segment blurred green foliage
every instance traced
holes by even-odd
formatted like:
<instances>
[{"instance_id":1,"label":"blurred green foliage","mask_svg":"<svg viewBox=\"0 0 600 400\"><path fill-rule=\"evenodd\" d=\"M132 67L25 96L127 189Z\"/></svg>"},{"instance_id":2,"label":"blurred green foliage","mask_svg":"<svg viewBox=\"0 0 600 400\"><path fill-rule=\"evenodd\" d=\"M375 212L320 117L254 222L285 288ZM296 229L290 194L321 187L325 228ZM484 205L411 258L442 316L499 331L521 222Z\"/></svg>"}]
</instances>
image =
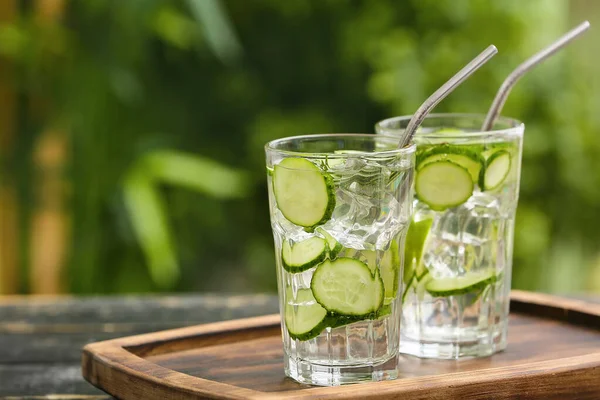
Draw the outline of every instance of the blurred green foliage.
<instances>
[{"instance_id":1,"label":"blurred green foliage","mask_svg":"<svg viewBox=\"0 0 600 400\"><path fill-rule=\"evenodd\" d=\"M463 64L493 42L501 53L435 109L439 112L485 112L502 80L519 62L570 28L574 3L563 0L459 0L449 1L427 0L314 0L292 1L268 0L89 0L68 2L63 22L40 25L25 6L18 21L0 27L0 53L20 66L15 85L21 100L43 99L44 113L20 112L18 146L4 167L17 176L26 221L33 205L31 150L38 134L47 126L61 126L68 130L71 149L67 178L71 187L68 211L73 225L66 279L70 292L83 293L177 290L275 291L274 261L264 174L264 143L278 137L317 132L373 132L373 123L385 117L408 114ZM503 112L526 123L523 175L515 242L514 288L556 291L600 290L600 260L596 245L600 240L600 123L598 86L592 58L586 56L584 40L538 68L518 84Z\"/></svg>"}]
</instances>

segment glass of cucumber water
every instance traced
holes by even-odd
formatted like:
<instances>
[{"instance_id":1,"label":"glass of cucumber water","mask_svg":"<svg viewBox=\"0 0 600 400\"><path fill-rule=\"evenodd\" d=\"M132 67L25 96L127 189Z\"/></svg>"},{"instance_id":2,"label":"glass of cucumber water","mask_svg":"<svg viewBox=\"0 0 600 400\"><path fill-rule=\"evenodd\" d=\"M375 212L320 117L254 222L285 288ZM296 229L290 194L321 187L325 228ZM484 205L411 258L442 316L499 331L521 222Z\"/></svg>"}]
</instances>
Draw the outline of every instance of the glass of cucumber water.
<instances>
[{"instance_id":1,"label":"glass of cucumber water","mask_svg":"<svg viewBox=\"0 0 600 400\"><path fill-rule=\"evenodd\" d=\"M326 134L291 137L273 141L266 145L266 155L271 223L274 235L286 375L302 383L327 386L397 378L399 347L403 243L409 226L412 207L415 145L397 149L398 138L369 134Z\"/></svg>"},{"instance_id":2,"label":"glass of cucumber water","mask_svg":"<svg viewBox=\"0 0 600 400\"><path fill-rule=\"evenodd\" d=\"M514 222L518 199L524 125L518 121L506 118L498 118L491 131L480 132L486 115L468 114L433 114L425 119L414 138L417 148L416 161L414 210L404 250L403 293L401 352L422 357L449 359L489 355L506 348L512 263ZM400 135L410 120L410 116L387 119L376 124L376 132L386 135Z\"/></svg>"}]
</instances>

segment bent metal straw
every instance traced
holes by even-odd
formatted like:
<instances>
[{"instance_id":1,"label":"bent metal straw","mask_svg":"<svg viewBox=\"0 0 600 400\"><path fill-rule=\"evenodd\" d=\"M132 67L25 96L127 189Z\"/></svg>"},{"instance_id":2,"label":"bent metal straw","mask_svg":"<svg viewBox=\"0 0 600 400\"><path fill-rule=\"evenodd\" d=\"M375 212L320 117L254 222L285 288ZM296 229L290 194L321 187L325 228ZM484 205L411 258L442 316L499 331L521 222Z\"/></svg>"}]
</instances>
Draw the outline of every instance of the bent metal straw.
<instances>
[{"instance_id":1,"label":"bent metal straw","mask_svg":"<svg viewBox=\"0 0 600 400\"><path fill-rule=\"evenodd\" d=\"M425 101L417 110L409 122L405 131L399 142L399 148L406 146L412 139L416 131L425 118L436 105L477 70L493 57L498 51L494 45L490 45L456 74L445 83L428 98Z\"/></svg>"},{"instance_id":2,"label":"bent metal straw","mask_svg":"<svg viewBox=\"0 0 600 400\"><path fill-rule=\"evenodd\" d=\"M564 47L573 40L589 29L590 25L589 21L585 21L542 50L532 56L517 67L505 80L502 84L496 95L482 127L482 131L489 131L492 127L496 119L500 113L505 102L511 90L522 76L536 66Z\"/></svg>"}]
</instances>

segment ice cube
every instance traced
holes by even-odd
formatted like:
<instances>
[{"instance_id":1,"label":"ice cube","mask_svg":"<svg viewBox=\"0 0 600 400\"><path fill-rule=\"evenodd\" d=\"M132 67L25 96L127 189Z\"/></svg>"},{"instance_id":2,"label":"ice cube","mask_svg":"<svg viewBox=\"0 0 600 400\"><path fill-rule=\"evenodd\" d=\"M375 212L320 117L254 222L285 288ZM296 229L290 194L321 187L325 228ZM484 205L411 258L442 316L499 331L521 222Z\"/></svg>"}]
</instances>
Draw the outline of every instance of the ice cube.
<instances>
[{"instance_id":1,"label":"ice cube","mask_svg":"<svg viewBox=\"0 0 600 400\"><path fill-rule=\"evenodd\" d=\"M498 271L504 267L500 264L505 259L498 254L504 247L503 239L506 220L502 218L497 199L485 193L476 193L468 201L461 205L436 214L423 254L423 262L435 278L460 276L470 271L486 269L492 267ZM420 204L415 217L428 210Z\"/></svg>"}]
</instances>

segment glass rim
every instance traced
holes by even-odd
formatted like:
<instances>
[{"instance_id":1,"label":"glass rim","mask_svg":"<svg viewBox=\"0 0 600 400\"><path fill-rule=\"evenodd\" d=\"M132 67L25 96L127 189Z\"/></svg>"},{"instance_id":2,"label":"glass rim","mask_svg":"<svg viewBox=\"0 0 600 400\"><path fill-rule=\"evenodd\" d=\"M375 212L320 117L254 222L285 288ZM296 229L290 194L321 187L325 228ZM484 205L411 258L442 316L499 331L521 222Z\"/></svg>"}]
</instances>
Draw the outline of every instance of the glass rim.
<instances>
[{"instance_id":1,"label":"glass rim","mask_svg":"<svg viewBox=\"0 0 600 400\"><path fill-rule=\"evenodd\" d=\"M274 152L286 155L301 157L324 158L358 158L367 155L370 157L387 157L400 155L405 156L416 152L416 146L413 142L403 148L373 152L367 151L359 151L351 153L316 152L287 150L275 147L285 142L309 139L323 140L335 138L366 139L371 140L375 142L380 141L397 144L399 139L392 135L381 135L370 133L322 133L320 134L309 134L285 137L270 141L265 144L265 150L268 152Z\"/></svg>"},{"instance_id":2,"label":"glass rim","mask_svg":"<svg viewBox=\"0 0 600 400\"><path fill-rule=\"evenodd\" d=\"M515 135L515 133L524 130L525 124L521 121L508 117L500 116L496 119L495 124L500 123L508 124L509 128L498 129L494 129L487 131L482 131L451 133L434 133L436 132L425 133L417 131L415 135L424 138L430 138L434 139L441 138L456 139L495 135ZM474 113L431 113L425 119L425 121L445 118L452 119L458 119L462 118L467 119L481 119L482 124L486 117L486 114ZM400 129L387 127L383 124L386 124L404 121L408 122L412 117L412 115L405 115L388 118L378 121L375 125L376 129L381 129L383 135L394 135L393 131L400 131Z\"/></svg>"}]
</instances>

